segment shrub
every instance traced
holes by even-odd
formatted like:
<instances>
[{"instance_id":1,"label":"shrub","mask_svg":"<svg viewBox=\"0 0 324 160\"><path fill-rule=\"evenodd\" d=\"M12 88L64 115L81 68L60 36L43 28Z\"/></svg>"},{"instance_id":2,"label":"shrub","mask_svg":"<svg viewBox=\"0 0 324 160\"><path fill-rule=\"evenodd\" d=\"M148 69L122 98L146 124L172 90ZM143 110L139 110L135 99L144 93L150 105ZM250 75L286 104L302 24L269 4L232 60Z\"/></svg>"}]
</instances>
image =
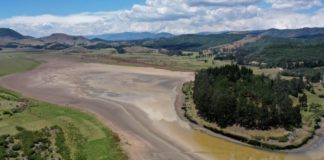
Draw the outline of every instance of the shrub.
<instances>
[{"instance_id":1,"label":"shrub","mask_svg":"<svg viewBox=\"0 0 324 160\"><path fill-rule=\"evenodd\" d=\"M20 126L16 126L16 130L19 131L24 131L25 129L24 128Z\"/></svg>"},{"instance_id":2,"label":"shrub","mask_svg":"<svg viewBox=\"0 0 324 160\"><path fill-rule=\"evenodd\" d=\"M12 113L11 112L6 110L7 111L3 111L3 114L6 115L12 115Z\"/></svg>"},{"instance_id":3,"label":"shrub","mask_svg":"<svg viewBox=\"0 0 324 160\"><path fill-rule=\"evenodd\" d=\"M19 154L17 152L13 151L9 151L8 156L12 158L16 158Z\"/></svg>"},{"instance_id":4,"label":"shrub","mask_svg":"<svg viewBox=\"0 0 324 160\"><path fill-rule=\"evenodd\" d=\"M22 146L20 144L16 144L12 146L12 148L15 152L16 151L20 150Z\"/></svg>"},{"instance_id":5,"label":"shrub","mask_svg":"<svg viewBox=\"0 0 324 160\"><path fill-rule=\"evenodd\" d=\"M321 105L317 103L311 103L310 106L310 111L315 112L317 112L321 110Z\"/></svg>"}]
</instances>

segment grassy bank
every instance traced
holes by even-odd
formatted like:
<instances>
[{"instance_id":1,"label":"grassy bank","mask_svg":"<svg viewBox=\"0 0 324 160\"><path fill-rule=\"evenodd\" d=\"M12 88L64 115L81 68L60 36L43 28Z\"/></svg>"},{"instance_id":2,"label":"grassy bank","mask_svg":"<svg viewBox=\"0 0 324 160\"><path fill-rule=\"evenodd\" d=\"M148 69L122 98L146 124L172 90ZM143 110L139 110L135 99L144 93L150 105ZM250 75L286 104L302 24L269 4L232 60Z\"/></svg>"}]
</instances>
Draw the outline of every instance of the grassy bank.
<instances>
[{"instance_id":1,"label":"grassy bank","mask_svg":"<svg viewBox=\"0 0 324 160\"><path fill-rule=\"evenodd\" d=\"M262 131L263 130L248 130L244 128L238 126L234 126L223 128L219 127L217 124L209 122L200 117L197 110L192 98L193 90L193 82L186 82L183 87L183 92L185 95L185 101L184 108L187 119L196 124L212 131L243 142L252 145L270 149L288 149L297 148L305 144L310 139L315 135L315 129L319 127L318 124L320 117L324 115L324 111L323 109L315 113L314 112L304 111L302 113L302 128L295 129L291 130L287 130L280 128ZM311 101L308 103L312 103Z\"/></svg>"},{"instance_id":2,"label":"grassy bank","mask_svg":"<svg viewBox=\"0 0 324 160\"><path fill-rule=\"evenodd\" d=\"M58 149L57 154L79 160L84 159L96 159L119 160L127 159L120 146L118 137L95 118L85 113L72 109L30 99L21 96L13 92L0 88L0 136L16 136L21 135L21 128L23 128L32 135L37 133L39 134L43 129L59 127L62 131L61 137L56 139L56 142L62 142L62 138L64 143L56 143ZM22 146L22 148L30 146L25 146L24 143L16 142Z\"/></svg>"},{"instance_id":3,"label":"grassy bank","mask_svg":"<svg viewBox=\"0 0 324 160\"><path fill-rule=\"evenodd\" d=\"M40 62L32 59L31 57L26 54L22 53L1 53L0 51L0 76L26 71L34 68L40 64Z\"/></svg>"}]
</instances>

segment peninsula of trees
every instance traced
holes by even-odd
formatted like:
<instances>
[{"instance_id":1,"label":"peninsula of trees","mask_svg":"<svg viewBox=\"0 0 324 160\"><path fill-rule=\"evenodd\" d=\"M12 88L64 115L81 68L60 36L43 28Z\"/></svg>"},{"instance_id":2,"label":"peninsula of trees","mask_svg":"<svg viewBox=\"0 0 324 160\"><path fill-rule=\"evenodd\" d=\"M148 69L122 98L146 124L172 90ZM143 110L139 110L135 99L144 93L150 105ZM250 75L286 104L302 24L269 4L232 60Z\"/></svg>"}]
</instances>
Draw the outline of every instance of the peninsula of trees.
<instances>
[{"instance_id":1,"label":"peninsula of trees","mask_svg":"<svg viewBox=\"0 0 324 160\"><path fill-rule=\"evenodd\" d=\"M302 93L305 86L302 79L295 79L291 81L283 80L278 77L274 79L271 79L263 75L254 75L252 70L245 67L240 67L237 65L228 65L223 67L205 69L197 72L195 79L193 93L193 98L198 110L198 114L206 120L210 122L214 122L223 128L234 125L239 125L248 129L259 129L263 130L280 127L286 128L299 127L301 126L301 117L300 110L302 106L293 106L293 102L289 96L291 95L298 96L298 93Z\"/></svg>"}]
</instances>

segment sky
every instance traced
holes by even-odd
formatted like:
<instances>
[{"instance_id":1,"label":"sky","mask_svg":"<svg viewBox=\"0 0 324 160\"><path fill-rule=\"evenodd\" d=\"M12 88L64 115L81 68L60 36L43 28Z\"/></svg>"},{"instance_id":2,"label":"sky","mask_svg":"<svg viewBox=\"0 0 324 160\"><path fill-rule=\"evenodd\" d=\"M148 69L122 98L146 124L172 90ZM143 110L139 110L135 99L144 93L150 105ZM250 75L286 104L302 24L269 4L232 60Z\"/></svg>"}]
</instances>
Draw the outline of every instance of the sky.
<instances>
[{"instance_id":1,"label":"sky","mask_svg":"<svg viewBox=\"0 0 324 160\"><path fill-rule=\"evenodd\" d=\"M167 32L175 34L179 34L203 32L238 31L267 29L271 28L286 29L309 27L324 27L324 0L0 0L0 28L11 28L23 34L39 37L48 35L54 33L65 33L73 35L95 35L107 33L132 32Z\"/></svg>"}]
</instances>

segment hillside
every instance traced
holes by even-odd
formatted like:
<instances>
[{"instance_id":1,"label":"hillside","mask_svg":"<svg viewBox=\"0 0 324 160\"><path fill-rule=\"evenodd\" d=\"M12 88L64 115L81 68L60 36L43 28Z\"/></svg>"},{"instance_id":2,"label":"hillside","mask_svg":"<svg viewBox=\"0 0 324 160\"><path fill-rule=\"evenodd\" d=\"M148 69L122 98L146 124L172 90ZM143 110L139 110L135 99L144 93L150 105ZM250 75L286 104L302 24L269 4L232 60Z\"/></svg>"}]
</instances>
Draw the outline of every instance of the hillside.
<instances>
[{"instance_id":1,"label":"hillside","mask_svg":"<svg viewBox=\"0 0 324 160\"><path fill-rule=\"evenodd\" d=\"M283 30L275 29L271 29L260 32L260 34L258 35L265 36L277 37L288 38L294 38L307 37L319 35L324 35L324 28L303 28L299 29L287 29Z\"/></svg>"},{"instance_id":2,"label":"hillside","mask_svg":"<svg viewBox=\"0 0 324 160\"><path fill-rule=\"evenodd\" d=\"M243 56L246 63L250 63L253 61L260 63L266 63L268 67L277 66L285 68L306 67L311 67L324 66L324 62L322 62L324 59L324 37L317 36L316 38L312 37L304 38L291 38L271 37L267 36L262 38L255 42L247 44L235 50L237 56ZM296 65L300 62L300 66Z\"/></svg>"},{"instance_id":3,"label":"hillside","mask_svg":"<svg viewBox=\"0 0 324 160\"><path fill-rule=\"evenodd\" d=\"M238 31L214 33L203 33L183 35L175 36L170 38L146 41L142 44L145 46L155 48L163 48L173 50L192 50L211 49L215 48L236 49L243 45L247 43L257 42L260 37L264 37L281 38L285 40L293 38L316 38L320 37L324 35L324 28L303 28L301 29L290 29L284 30L274 29L255 31Z\"/></svg>"},{"instance_id":4,"label":"hillside","mask_svg":"<svg viewBox=\"0 0 324 160\"><path fill-rule=\"evenodd\" d=\"M193 34L183 35L172 37L167 39L163 39L148 41L144 42L143 45L148 47L157 48L162 48L174 50L196 50L203 49L232 42L237 41L245 37L245 34L230 34L224 33L226 34L221 34L201 35Z\"/></svg>"},{"instance_id":5,"label":"hillside","mask_svg":"<svg viewBox=\"0 0 324 160\"><path fill-rule=\"evenodd\" d=\"M40 38L40 40L44 42L45 43L58 43L70 45L86 45L92 42L84 37L80 36L73 36L61 33L56 33L49 36Z\"/></svg>"},{"instance_id":6,"label":"hillside","mask_svg":"<svg viewBox=\"0 0 324 160\"><path fill-rule=\"evenodd\" d=\"M13 39L22 39L26 37L21 34L11 29L7 28L0 28L0 39L8 38Z\"/></svg>"}]
</instances>

